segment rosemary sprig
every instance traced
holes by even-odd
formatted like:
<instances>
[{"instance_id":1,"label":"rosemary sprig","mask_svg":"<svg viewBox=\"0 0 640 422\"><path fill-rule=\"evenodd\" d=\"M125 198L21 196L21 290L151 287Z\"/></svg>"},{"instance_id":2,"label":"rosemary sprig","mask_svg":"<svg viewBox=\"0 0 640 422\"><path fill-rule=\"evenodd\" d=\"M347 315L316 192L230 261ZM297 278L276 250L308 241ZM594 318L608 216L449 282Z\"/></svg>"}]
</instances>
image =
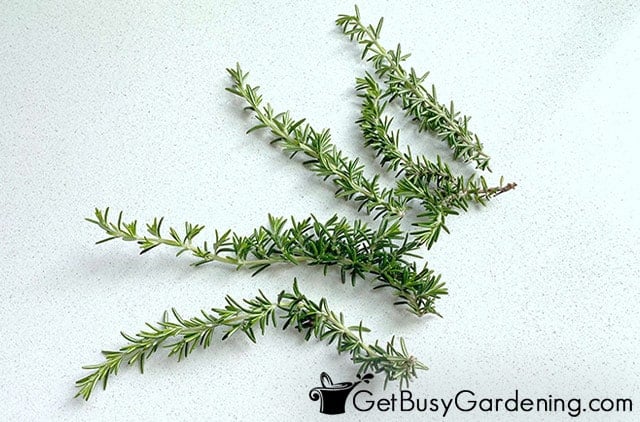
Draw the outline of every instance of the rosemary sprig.
<instances>
[{"instance_id":1,"label":"rosemary sprig","mask_svg":"<svg viewBox=\"0 0 640 422\"><path fill-rule=\"evenodd\" d=\"M515 182L504 185L501 177L499 186L489 187L483 175L478 178L474 174L467 178L461 175L454 175L447 164L437 155L435 163L424 156L414 156L408 146L407 152L401 152L399 146L399 131L394 132L390 129L393 119L383 114L389 102L384 99L384 95L378 83L371 74L366 73L365 78L356 78L356 89L363 100L361 108L361 116L357 121L363 135L365 146L372 148L380 159L382 167L386 166L396 172L396 176L405 175L397 183L395 194L408 200L419 200L425 212L418 215L419 221L412 224L420 228L414 234L420 242L426 244L429 249L437 239L441 229L448 232L445 223L445 216L458 213L454 209L467 211L469 202L485 205L486 201L515 187Z\"/></svg>"},{"instance_id":2,"label":"rosemary sprig","mask_svg":"<svg viewBox=\"0 0 640 422\"><path fill-rule=\"evenodd\" d=\"M95 217L86 219L104 230L108 237L97 242L101 243L114 239L137 242L143 254L160 245L178 248L177 256L187 252L198 258L194 265L216 262L232 265L239 269L245 267L254 270L254 275L272 265L277 263L322 265L326 276L328 266L338 266L343 283L348 279L355 285L357 279L365 279L367 273L375 278L375 288L391 288L397 298L395 305L406 305L415 315L436 314L435 301L448 292L442 279L425 265L420 271L414 262L409 262L406 258L417 258L416 251L421 245L411 240L402 231L398 220L383 219L375 230L358 219L351 224L344 218L339 218L335 215L323 223L313 216L299 221L269 216L269 225L257 227L250 236L241 236L229 230L224 232L215 231L215 240L197 245L193 241L205 228L201 225L185 223L184 234L170 226L168 238L162 234L163 218L155 218L152 223L146 225L147 234L138 234L137 221L125 222L120 211L116 222L109 220L109 207L103 211L97 208L94 213Z\"/></svg>"},{"instance_id":3,"label":"rosemary sprig","mask_svg":"<svg viewBox=\"0 0 640 422\"><path fill-rule=\"evenodd\" d=\"M455 158L459 158L465 162L474 161L478 169L489 170L489 156L485 153L478 137L468 129L469 116L459 117L460 113L456 112L452 101L449 107L438 102L435 86L428 90L422 85L428 76L428 72L420 77L412 67L408 72L401 64L411 55L402 53L400 45L394 50L386 50L379 41L383 22L382 17L375 28L371 25L365 25L361 20L359 9L355 6L355 15L339 15L336 23L351 40L355 40L364 47L362 56L372 63L378 76L384 78L389 90L387 94L391 99L400 98L403 110L419 123L419 131L428 130L435 133L448 143L453 152Z\"/></svg>"},{"instance_id":4,"label":"rosemary sprig","mask_svg":"<svg viewBox=\"0 0 640 422\"><path fill-rule=\"evenodd\" d=\"M252 111L260 123L249 129L247 133L264 128L268 128L274 137L271 142L279 144L285 152L289 153L291 159L300 152L308 158L303 163L324 180L330 179L337 186L336 197L353 200L360 203L359 209L365 208L368 213L376 211L376 218L381 215L402 216L406 211L406 200L395 196L392 189L379 187L379 174L367 179L364 175L364 166L356 159L349 159L332 143L329 129L316 131L303 119L295 121L288 112L276 113L270 105L262 106L262 97L258 92L258 88L245 83L248 75L237 63L236 69L228 68L227 70L233 81L233 85L225 89L244 99L248 105L245 109Z\"/></svg>"},{"instance_id":5,"label":"rosemary sprig","mask_svg":"<svg viewBox=\"0 0 640 422\"><path fill-rule=\"evenodd\" d=\"M379 157L382 167L386 166L395 172L397 177L403 174L407 177L424 179L430 183L443 179L451 179L453 176L448 166L437 156L437 165L423 156L414 157L409 146L404 153L400 151L399 142L399 129L394 133L391 129L393 118L384 114L389 101L384 99L384 93L378 83L370 73L366 72L364 78L356 78L356 89L359 97L363 99L361 106L361 116L356 122L359 126L364 139L364 147L370 147L374 150L376 157Z\"/></svg>"},{"instance_id":6,"label":"rosemary sprig","mask_svg":"<svg viewBox=\"0 0 640 422\"><path fill-rule=\"evenodd\" d=\"M182 318L175 309L171 310L175 320L170 320L167 311L159 323L151 324L134 336L122 333L128 343L116 351L102 351L105 359L102 363L82 367L93 372L75 382L78 389L76 396L88 400L96 386L100 383L106 388L109 377L117 374L121 366L137 364L143 373L145 361L161 347L169 350L169 356L175 356L180 360L186 357L198 347L206 348L210 346L216 329L223 331L222 341L238 332L244 333L252 342L256 342L255 330L259 329L263 336L268 325L277 326L277 313L284 322L283 329L292 326L302 333L307 342L312 337L330 344L335 343L338 353L348 353L354 363L359 366L358 374L368 372L385 373L385 387L388 381L399 381L401 387L417 376L416 370L427 370L426 366L408 353L404 340L400 339L398 348L393 338L383 346L378 343L368 344L363 340L363 333L371 331L361 324L350 326L346 325L343 314L337 314L329 308L327 302L323 297L317 304L302 294L294 280L292 291L280 293L275 302L268 299L261 290L255 298L239 302L227 295L225 308L214 308L209 312L202 311L202 316L189 319Z\"/></svg>"}]
</instances>

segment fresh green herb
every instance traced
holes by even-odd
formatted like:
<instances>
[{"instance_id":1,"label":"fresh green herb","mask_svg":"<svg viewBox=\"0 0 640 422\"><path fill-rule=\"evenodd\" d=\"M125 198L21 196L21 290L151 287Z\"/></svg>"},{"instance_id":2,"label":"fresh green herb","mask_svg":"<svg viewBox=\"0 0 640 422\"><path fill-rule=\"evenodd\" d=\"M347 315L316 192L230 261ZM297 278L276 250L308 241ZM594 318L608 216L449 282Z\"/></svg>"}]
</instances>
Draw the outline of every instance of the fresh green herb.
<instances>
[{"instance_id":1,"label":"fresh green herb","mask_svg":"<svg viewBox=\"0 0 640 422\"><path fill-rule=\"evenodd\" d=\"M145 361L161 347L168 349L168 356L175 356L180 360L186 357L198 347L207 348L211 345L216 329L223 331L222 341L238 332L244 333L252 342L256 342L256 330L263 334L268 325L277 326L277 318L284 320L283 329L292 326L304 335L306 342L312 337L335 344L339 353L348 353L361 374L367 372L384 373L385 381L399 381L401 387L416 377L416 370L427 370L426 366L408 353L404 340L400 339L398 348L393 339L382 346L377 343L367 344L363 338L363 333L371 331L362 324L347 326L343 314L337 314L331 310L323 297L317 304L302 294L294 280L292 292L281 291L276 301L271 301L262 291L254 298L240 303L227 295L225 308L215 308L208 312L202 311L202 316L189 319L182 318L176 310L172 310L175 321L170 320L166 311L161 321L154 325L148 324L146 329L133 336L122 333L128 344L115 351L102 351L106 359L101 363L82 367L93 372L75 382L78 390L76 395L88 400L98 383L106 388L109 377L116 374L123 364L132 365L137 363L143 373Z\"/></svg>"},{"instance_id":2,"label":"fresh green herb","mask_svg":"<svg viewBox=\"0 0 640 422\"><path fill-rule=\"evenodd\" d=\"M329 266L338 266L343 283L349 278L354 286L357 279L364 279L367 274L375 276L376 288L391 288L397 298L395 304L408 306L415 315L437 314L434 305L435 300L448 293L443 282L425 265L422 270L418 270L415 263L407 261L407 257L415 257L420 245L412 241L402 231L398 220L383 219L375 230L358 219L352 225L345 219L335 215L325 222L318 221L314 216L300 221L269 216L269 225L257 227L250 236L241 236L230 231L220 232L216 229L214 241L195 245L194 240L203 230L205 226L185 222L184 234L171 227L167 238L162 233L163 218L154 219L152 223L146 225L147 235L138 234L137 221L125 222L120 211L116 221L110 221L108 208L103 211L95 209L95 218L86 219L103 229L108 237L96 243L101 243L114 239L137 242L144 253L160 245L178 248L177 256L187 252L198 258L195 265L215 262L232 265L239 269L245 267L253 270L255 274L276 263L318 265L323 266L325 275Z\"/></svg>"},{"instance_id":3,"label":"fresh green herb","mask_svg":"<svg viewBox=\"0 0 640 422\"><path fill-rule=\"evenodd\" d=\"M369 74L356 80L356 88L362 100L361 116L357 122L362 132L365 146L370 147L380 159L382 166L396 172L396 185L392 188L381 188L378 174L368 179L359 160L349 158L332 143L329 130L317 131L303 120L295 120L287 113L276 113L269 104L264 105L257 88L246 83L247 75L239 66L228 71L234 83L227 90L243 99L258 121L249 131L268 129L273 136L272 141L292 156L305 155L304 165L337 188L336 197L353 201L379 221L374 229L358 219L351 223L336 215L322 223L312 216L301 221L270 216L268 225L256 228L251 235L242 236L231 231L216 232L213 241L195 244L194 240L205 227L187 222L183 234L171 226L168 237L162 233L162 217L146 225L146 234L138 234L137 221L124 222L121 212L115 222L109 219L108 210L95 209L95 218L86 219L99 226L109 236L96 243L117 239L137 242L144 253L160 245L178 248L177 256L187 252L197 258L195 265L215 262L253 270L255 274L276 263L316 265L323 267L325 276L329 267L338 267L343 282L372 277L376 288L390 288L397 298L395 304L405 305L416 315L435 314L434 301L448 292L439 276L427 267L419 271L414 259L421 247L431 248L443 230L448 232L445 222L447 216L468 210L470 203L480 204L515 187L512 183L489 187L484 177L455 175L439 155L433 160L399 150L399 133L391 130L392 119L384 114L389 103L399 98L403 109L419 126L440 136L451 148L454 158L466 162L475 162L477 170L489 170L489 159L476 135L467 129L469 118L438 102L434 86L428 91L422 84L428 75L418 76L413 67L407 72L402 65L408 57L399 46L394 50L386 50L379 41L383 20L376 27L363 25L357 5L354 15L340 15L336 22L350 38L364 47L363 56L374 65L376 77ZM361 373L371 371L385 374L385 382L399 380L401 387L416 376L416 370L427 368L408 353L403 339L398 349L393 339L384 346L364 343L363 333L370 331L361 325L346 326L342 315L332 312L323 298L318 304L302 296L295 281L291 292L282 292L274 303L261 292L254 299L238 302L227 296L225 308L203 312L201 317L182 319L174 309L174 322L166 313L161 321L134 336L122 334L129 343L116 351L104 351L105 362L84 367L93 372L77 381L78 395L88 400L97 383L105 383L122 365L138 363L142 371L146 360L161 347L168 349L171 356L186 357L197 347L209 348L216 329L223 330L222 340L240 331L255 342L255 329L263 333L268 325L275 325L279 315L285 327L292 325L309 340L312 336L336 344L338 352L348 352ZM409 208L411 200L421 204L413 232L406 234L400 229L400 220ZM386 90L380 88L376 76L386 84Z\"/></svg>"},{"instance_id":4,"label":"fresh green herb","mask_svg":"<svg viewBox=\"0 0 640 422\"><path fill-rule=\"evenodd\" d=\"M252 111L259 123L248 130L248 133L265 128L269 129L274 137L270 143L278 143L292 158L299 153L306 155L307 160L303 162L309 169L324 179L331 179L338 188L335 197L353 200L360 203L359 209L365 208L369 212L377 211L375 218L381 216L402 217L408 208L408 202L413 199L419 200L423 209L418 215L418 221L412 224L418 228L411 233L417 242L431 248L438 238L442 229L448 232L445 222L445 216L459 213L454 208L467 210L469 199L481 203L493 196L511 189L515 184L490 188L482 176L477 184L473 178L454 177L439 156L436 164L424 158L414 161L410 154L401 154L397 149L397 136L389 130L390 120L383 119L381 115L386 103L379 103L383 96L377 83L371 76L357 80L357 90L363 91L362 118L358 120L364 136L366 146L370 146L379 154L383 154L383 162L397 168L402 162L402 169L408 175L398 181L395 189L381 189L378 182L379 174L369 179L364 178L364 166L356 159L350 160L332 143L329 130L315 131L304 119L298 120L291 118L289 112L275 113L270 104L262 106L263 100L257 89L246 82L248 75L238 64L235 69L227 69L234 83L227 90L245 100L248 105L245 109ZM431 184L437 184L438 190L432 190Z\"/></svg>"},{"instance_id":5,"label":"fresh green herb","mask_svg":"<svg viewBox=\"0 0 640 422\"><path fill-rule=\"evenodd\" d=\"M412 224L419 228L412 233L418 240L429 248L435 243L441 230L448 232L445 222L445 216L459 213L456 210L468 211L469 202L485 205L487 200L514 188L515 182L504 185L501 177L499 186L489 187L483 175L476 179L475 173L468 178L458 175L453 175L449 167L438 154L435 163L424 156L414 156L409 146L404 154L399 148L399 131L393 132L391 126L393 119L383 114L389 103L378 83L373 76L367 73L364 78L356 78L356 89L363 100L361 108L361 117L357 121L363 135L365 146L372 148L380 159L382 165L396 172L397 177L404 175L397 181L395 194L406 200L419 200L424 211L417 215L418 220Z\"/></svg>"},{"instance_id":6,"label":"fresh green herb","mask_svg":"<svg viewBox=\"0 0 640 422\"><path fill-rule=\"evenodd\" d=\"M233 81L233 85L226 90L244 99L248 105L245 109L252 111L260 123L249 129L247 133L267 127L274 137L271 142L280 144L285 152L289 153L291 158L302 152L307 158L304 164L323 179L331 179L338 188L335 194L337 198L351 199L360 203L360 209L365 208L367 212L377 211L376 217L381 215L402 216L407 211L406 200L395 197L392 189L379 188L379 174L368 180L363 174L364 166L356 159L350 160L332 143L329 130L316 131L302 119L297 121L291 118L289 112L275 113L270 104L262 106L263 98L258 93L258 87L254 87L246 83L248 74L243 71L238 63L235 69L227 69Z\"/></svg>"},{"instance_id":7,"label":"fresh green herb","mask_svg":"<svg viewBox=\"0 0 640 422\"><path fill-rule=\"evenodd\" d=\"M363 46L362 56L372 63L378 76L385 79L388 89L386 95L392 100L399 97L402 103L402 108L419 123L419 130L428 130L437 134L448 143L453 152L455 158L459 158L466 162L474 161L478 169L489 170L489 156L483 151L483 147L477 136L468 129L469 116L458 117L459 113L455 111L452 101L449 107L438 102L435 86L428 90L422 85L428 76L428 72L419 77L413 67L408 71L401 65L411 55L402 53L400 43L394 51L383 48L379 40L383 22L381 17L376 27L364 24L361 20L359 9L356 5L354 15L340 15L336 21L346 35Z\"/></svg>"}]
</instances>

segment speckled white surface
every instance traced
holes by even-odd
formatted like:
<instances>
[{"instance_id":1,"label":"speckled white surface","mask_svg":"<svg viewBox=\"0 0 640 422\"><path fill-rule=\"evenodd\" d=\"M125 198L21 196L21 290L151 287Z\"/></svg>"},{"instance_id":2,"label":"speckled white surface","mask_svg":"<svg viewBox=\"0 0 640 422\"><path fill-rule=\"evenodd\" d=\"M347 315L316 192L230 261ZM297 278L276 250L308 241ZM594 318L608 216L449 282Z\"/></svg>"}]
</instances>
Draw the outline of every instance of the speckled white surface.
<instances>
[{"instance_id":1,"label":"speckled white surface","mask_svg":"<svg viewBox=\"0 0 640 422\"><path fill-rule=\"evenodd\" d=\"M272 331L253 346L243 338L232 339L179 363L157 356L142 377L129 367L87 403L74 399L73 381L84 374L80 366L100 360L99 350L120 346L119 330L134 332L173 305L186 316L222 303L223 295L250 296L260 287L272 297L297 275L309 297L328 296L333 307L374 329L369 339L403 335L412 351L431 367L411 387L415 395L445 398L464 388L492 397L508 397L516 389L532 397L632 397L634 414L587 414L578 420L637 420L640 409L639 223L640 195L635 182L640 139L637 131L640 88L640 8L636 2L475 2L463 6L453 2L369 2L361 5L366 21L387 18L382 40L389 46L401 41L417 70L429 70L442 98L454 98L458 109L473 116L472 125L493 158L493 173L518 182L519 188L484 208L450 220L451 235L443 237L428 255L429 263L447 279L451 294L439 302L444 319L416 319L389 305L389 296L363 283L354 289L307 268L274 269L254 278L217 266L193 268L164 249L140 257L132 244L92 245L102 234L83 220L95 206L126 210L129 216L145 220L159 214L177 226L185 220L245 231L265 221L267 213L301 216L358 215L350 204L334 200L331 189L265 142L265 137L244 134L251 121L224 87L229 83L224 68L241 62L277 109L288 109L319 127L331 127L337 144L352 155L362 154L371 172L378 171L367 153L363 153L354 121L359 113L352 82L366 67L358 60L359 50L332 25L336 15L352 11L350 2L228 1L207 2L156 2L142 7L125 2L0 2L0 247L2 337L0 411L2 420L325 420L307 396L322 370L347 381L355 372L348 359L320 343L305 344L294 332ZM567 414L456 413L445 420L567 420ZM340 420L441 420L440 414L358 413L352 407ZM421 144L412 126L398 118L404 141ZM370 388L383 398L379 379Z\"/></svg>"}]
</instances>

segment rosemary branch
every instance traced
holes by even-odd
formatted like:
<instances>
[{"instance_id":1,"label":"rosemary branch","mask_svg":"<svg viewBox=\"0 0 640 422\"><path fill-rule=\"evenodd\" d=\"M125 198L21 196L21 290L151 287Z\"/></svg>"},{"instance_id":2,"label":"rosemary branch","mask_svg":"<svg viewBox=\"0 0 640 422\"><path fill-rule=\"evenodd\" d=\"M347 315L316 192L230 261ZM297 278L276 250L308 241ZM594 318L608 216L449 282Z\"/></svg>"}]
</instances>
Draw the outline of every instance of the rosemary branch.
<instances>
[{"instance_id":1,"label":"rosemary branch","mask_svg":"<svg viewBox=\"0 0 640 422\"><path fill-rule=\"evenodd\" d=\"M422 85L428 76L428 72L419 77L413 67L407 72L401 64L411 55L402 53L400 45L394 50L386 50L379 41L383 21L381 17L376 27L362 23L359 10L356 5L354 15L339 15L336 23L351 40L355 40L364 47L362 56L372 63L378 76L385 79L389 89L387 95L392 99L400 97L403 110L419 123L419 131L428 130L435 133L448 143L453 152L455 158L459 158L465 162L474 161L478 169L489 170L489 156L485 153L478 137L468 129L469 116L458 117L460 113L455 111L452 101L449 107L438 102L435 86L429 91Z\"/></svg>"},{"instance_id":2,"label":"rosemary branch","mask_svg":"<svg viewBox=\"0 0 640 422\"><path fill-rule=\"evenodd\" d=\"M397 183L395 193L400 197L410 200L414 199L420 201L425 212L418 215L419 221L412 224L420 228L414 234L420 242L426 244L429 249L437 239L441 229L448 231L445 224L445 216L458 213L453 209L468 211L469 201L483 205L491 198L514 188L515 182L504 185L501 177L499 186L489 187L483 175L478 178L474 174L467 178L461 175L454 175L438 154L435 163L424 156L414 156L408 146L406 152L401 152L399 146L399 131L393 132L391 126L393 119L383 114L389 102L384 99L384 95L378 83L371 74L366 73L365 78L356 78L356 89L363 100L361 108L361 116L357 121L363 135L365 147L371 147L380 159L382 167L386 166L396 172L396 176L404 175Z\"/></svg>"},{"instance_id":3,"label":"rosemary branch","mask_svg":"<svg viewBox=\"0 0 640 422\"><path fill-rule=\"evenodd\" d=\"M222 233L215 229L215 240L197 245L193 241L204 229L203 225L185 223L184 235L171 226L167 238L162 233L163 218L154 218L153 222L146 225L147 234L139 234L137 221L125 222L121 211L115 223L109 219L109 207L104 210L95 209L94 218L85 219L103 229L108 237L95 243L99 244L114 239L137 242L143 254L160 245L178 248L177 256L187 252L198 258L194 265L216 262L254 270L254 275L274 264L279 263L317 265L322 265L326 276L328 266L338 266L343 284L349 278L353 285L359 279L365 279L367 274L374 276L376 283L374 288L390 288L397 298L395 305L406 305L411 312L419 316L431 313L439 315L435 309L435 301L447 292L444 281L425 265L420 271L414 262L408 262L407 257L419 258L415 251L421 246L402 233L398 220L382 219L375 231L359 219L350 224L345 218L339 219L336 214L325 222L318 221L314 216L298 221L292 217L289 221L280 217L269 216L269 225L256 228L250 236L241 236L229 230Z\"/></svg>"},{"instance_id":4,"label":"rosemary branch","mask_svg":"<svg viewBox=\"0 0 640 422\"><path fill-rule=\"evenodd\" d=\"M285 152L289 153L291 159L300 152L308 158L303 164L325 180L330 179L337 186L336 197L361 203L359 209L365 208L368 213L377 211L375 218L382 215L401 216L406 212L406 200L394 196L392 189L380 188L377 174L368 180L364 175L364 166L356 159L349 159L332 143L329 129L316 131L302 119L297 121L291 118L289 112L275 113L270 104L262 106L262 96L258 94L258 88L246 84L247 73L237 64L236 69L227 69L233 81L233 85L226 90L244 99L248 105L245 109L252 111L260 123L249 129L247 133L264 128L268 128L274 137L271 142L279 144Z\"/></svg>"},{"instance_id":5,"label":"rosemary branch","mask_svg":"<svg viewBox=\"0 0 640 422\"><path fill-rule=\"evenodd\" d=\"M104 210L94 209L95 219L85 219L104 230L110 236L95 243L99 244L117 238L127 241L136 241L142 250L141 255L160 245L179 247L178 256L187 251L199 259L194 265L198 266L212 261L234 265L239 269L245 267L255 270L254 275L275 263L307 263L311 265L322 265L326 268L331 265L343 265L342 282L346 281L347 273L350 269L352 283L365 272L360 258L372 257L374 252L393 252L400 256L411 253L415 248L400 231L398 221L385 220L375 232L358 219L351 226L345 218L339 219L336 214L324 223L320 222L313 216L298 222L292 217L288 228L286 219L269 215L269 225L257 227L250 236L241 236L229 230L222 234L215 229L215 242L205 242L198 246L193 243L194 238L206 227L185 222L185 234L181 236L175 228L169 227L170 237L163 237L161 229L164 218L155 218L152 223L146 225L148 234L143 236L137 233L137 220L128 223L123 220L121 211L115 223L109 220L109 207ZM395 240L404 240L400 245Z\"/></svg>"},{"instance_id":6,"label":"rosemary branch","mask_svg":"<svg viewBox=\"0 0 640 422\"><path fill-rule=\"evenodd\" d=\"M359 97L363 99L361 106L361 116L356 122L359 126L364 139L364 147L371 147L379 159L382 167L386 166L399 176L403 174L407 177L423 179L431 183L440 179L453 179L449 166L442 162L440 156L437 156L437 165L423 156L414 157L409 146L406 152L401 152L399 146L399 129L395 132L391 131L392 118L385 115L384 113L389 101L384 99L384 93L378 83L367 71L364 78L356 78L356 89Z\"/></svg>"},{"instance_id":7,"label":"rosemary branch","mask_svg":"<svg viewBox=\"0 0 640 422\"><path fill-rule=\"evenodd\" d=\"M318 303L310 300L300 292L295 279L291 292L282 291L275 302L268 299L261 290L254 299L245 299L240 303L227 295L225 308L214 308L209 312L201 311L202 316L184 320L174 308L172 313L175 320L170 320L167 311L156 325L147 324L147 329L141 331L134 336L121 333L128 343L116 351L102 351L105 359L102 363L82 367L93 372L75 382L78 389L76 396L88 400L96 386L101 383L104 389L110 376L116 375L123 364L130 365L137 363L143 373L145 361L161 347L169 350L168 356L175 356L180 360L186 357L198 347L209 348L216 328L224 331L222 341L238 332L244 333L252 342L256 342L256 328L264 335L266 327L270 325L277 326L277 313L284 322L283 329L291 325L304 335L306 342L312 337L330 344L335 343L338 353L348 353L354 363L359 366L358 374L369 371L385 374L385 387L388 381L399 381L401 387L417 376L416 370L427 370L426 366L408 353L404 340L400 339L398 349L393 338L383 346L378 343L368 344L363 340L363 333L371 331L360 323L354 326L346 325L343 314L337 314L331 310L323 297Z\"/></svg>"}]
</instances>

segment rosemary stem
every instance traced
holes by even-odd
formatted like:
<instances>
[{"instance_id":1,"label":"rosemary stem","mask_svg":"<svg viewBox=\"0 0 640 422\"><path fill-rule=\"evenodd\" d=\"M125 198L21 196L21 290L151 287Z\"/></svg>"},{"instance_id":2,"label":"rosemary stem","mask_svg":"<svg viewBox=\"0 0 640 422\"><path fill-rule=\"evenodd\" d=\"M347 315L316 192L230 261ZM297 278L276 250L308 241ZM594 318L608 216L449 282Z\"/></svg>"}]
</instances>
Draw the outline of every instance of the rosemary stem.
<instances>
[{"instance_id":1,"label":"rosemary stem","mask_svg":"<svg viewBox=\"0 0 640 422\"><path fill-rule=\"evenodd\" d=\"M365 351L368 356L375 356L374 352L367 343L365 343L361 337L357 335L346 326L332 313L328 313L327 317L339 330L344 336L348 337L357 344L357 347Z\"/></svg>"},{"instance_id":2,"label":"rosemary stem","mask_svg":"<svg viewBox=\"0 0 640 422\"><path fill-rule=\"evenodd\" d=\"M509 184L490 187L479 189L464 189L452 194L452 195L445 197L442 201L443 204L447 205L459 199L465 198L471 196L475 196L479 201L489 199L514 189L517 187L517 183L513 182L507 183Z\"/></svg>"}]
</instances>

